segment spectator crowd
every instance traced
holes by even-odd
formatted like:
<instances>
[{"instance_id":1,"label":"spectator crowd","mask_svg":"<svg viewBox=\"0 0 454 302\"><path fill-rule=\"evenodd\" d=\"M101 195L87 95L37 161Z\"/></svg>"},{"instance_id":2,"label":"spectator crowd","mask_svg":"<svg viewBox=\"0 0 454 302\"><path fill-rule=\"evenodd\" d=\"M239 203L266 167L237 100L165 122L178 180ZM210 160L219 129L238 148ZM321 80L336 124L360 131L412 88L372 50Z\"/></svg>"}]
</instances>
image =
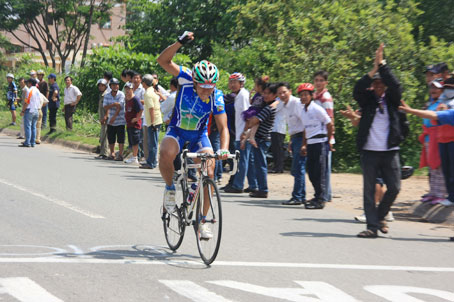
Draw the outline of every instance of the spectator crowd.
<instances>
[{"instance_id":1,"label":"spectator crowd","mask_svg":"<svg viewBox=\"0 0 454 302\"><path fill-rule=\"evenodd\" d=\"M323 209L326 203L332 201L331 174L332 154L335 150L335 127L333 98L328 90L329 73L323 69L313 73L313 82L298 85L294 94L291 86L285 82L271 82L269 76L260 76L254 79L254 88L250 92L245 88L246 78L241 72L230 73L228 85L229 92L223 94L230 136L230 151L240 150L240 155L237 174L232 175L222 190L227 193L238 194L248 193L251 198L267 198L269 191L267 180L268 173L284 173L285 151L291 154L291 174L294 179L293 188L288 197L282 204L288 206L303 206L308 209ZM358 127L357 144L363 175L364 215L355 219L367 223L367 229L357 235L363 238L376 238L378 232L388 233L387 221L392 221L390 209L400 190L403 173L399 151L399 146L406 137L405 115L402 110L402 86L383 57L383 44L376 50L373 68L357 81L352 95L360 108L356 111L349 108L340 112ZM159 134L166 129L171 119L179 84L177 78L171 78L168 91L160 85L157 74L140 74L132 70L124 69L121 75L121 81L113 77L111 72L106 71L103 78L98 80L96 88L99 92L98 111L101 126L99 155L97 159L119 161L145 169L155 169L158 165ZM20 108L22 119L19 138L24 140L19 147L33 147L41 142L41 130L49 125L51 134L56 131L57 112L60 107L60 88L56 82L57 76L52 73L46 77L42 70L32 71L29 79L17 78L18 88L13 74L7 73L8 86L7 99L12 119L11 126L16 124L16 111ZM422 197L422 202L454 206L454 125L439 125L426 117L422 122L420 167L429 167L429 192ZM427 66L425 73L428 90L428 100L425 109L433 112L454 109L454 81L445 62ZM73 78L66 75L63 96L63 111L67 130L73 130L73 116L83 96L79 89L72 84ZM220 135L215 122L210 118L208 132L212 147L215 152L220 148ZM220 185L224 171L230 168L232 163L219 161L215 165L215 179ZM310 197L306 195L306 171L314 190L314 196ZM272 167L268 162L268 153L272 154ZM177 156L175 167L179 165ZM196 177L194 172L190 177Z\"/></svg>"}]
</instances>

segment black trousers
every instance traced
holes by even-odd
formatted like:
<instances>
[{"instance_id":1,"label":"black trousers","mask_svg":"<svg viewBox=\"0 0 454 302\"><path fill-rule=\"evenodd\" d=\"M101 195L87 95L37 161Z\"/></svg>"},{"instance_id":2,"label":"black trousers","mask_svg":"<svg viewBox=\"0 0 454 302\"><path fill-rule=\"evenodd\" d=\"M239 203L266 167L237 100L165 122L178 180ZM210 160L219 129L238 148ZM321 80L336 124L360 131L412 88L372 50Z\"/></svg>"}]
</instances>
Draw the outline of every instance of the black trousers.
<instances>
[{"instance_id":1,"label":"black trousers","mask_svg":"<svg viewBox=\"0 0 454 302\"><path fill-rule=\"evenodd\" d=\"M285 134L283 134L276 132L271 132L271 148L270 148L273 155L273 164L274 162L273 170L277 172L282 172L284 168L284 158L285 154L284 152L283 145L285 137Z\"/></svg>"},{"instance_id":2,"label":"black trousers","mask_svg":"<svg viewBox=\"0 0 454 302\"><path fill-rule=\"evenodd\" d=\"M68 130L72 130L73 128L73 114L75 113L76 107L76 106L69 105L65 105L64 107L65 111L65 115L66 129Z\"/></svg>"},{"instance_id":3,"label":"black trousers","mask_svg":"<svg viewBox=\"0 0 454 302\"><path fill-rule=\"evenodd\" d=\"M377 231L379 227L379 222L383 220L388 213L400 190L401 184L401 170L400 165L399 152L397 151L361 151L361 165L363 172L363 195L364 209L367 221L367 228L373 231ZM375 202L375 189L376 179L380 174L385 184L386 184L387 190L377 208Z\"/></svg>"},{"instance_id":4,"label":"black trousers","mask_svg":"<svg viewBox=\"0 0 454 302\"><path fill-rule=\"evenodd\" d=\"M49 119L50 129L54 129L55 131L57 124L57 115L58 107L50 107L49 105Z\"/></svg>"},{"instance_id":5,"label":"black trousers","mask_svg":"<svg viewBox=\"0 0 454 302\"><path fill-rule=\"evenodd\" d=\"M328 159L328 155L329 147L328 142L322 142L324 143L307 144L307 153L306 170L309 176L309 178L314 188L314 199L320 202L324 201L324 197L326 188L326 168Z\"/></svg>"}]
</instances>

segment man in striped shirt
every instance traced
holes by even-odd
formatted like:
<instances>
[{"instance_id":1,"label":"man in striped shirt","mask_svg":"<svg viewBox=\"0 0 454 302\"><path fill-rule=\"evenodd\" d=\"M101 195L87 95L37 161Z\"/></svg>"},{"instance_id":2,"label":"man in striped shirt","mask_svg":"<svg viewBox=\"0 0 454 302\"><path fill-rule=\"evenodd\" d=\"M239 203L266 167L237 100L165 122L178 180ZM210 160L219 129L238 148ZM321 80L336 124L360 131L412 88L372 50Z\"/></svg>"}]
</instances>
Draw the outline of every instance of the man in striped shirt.
<instances>
[{"instance_id":1,"label":"man in striped shirt","mask_svg":"<svg viewBox=\"0 0 454 302\"><path fill-rule=\"evenodd\" d=\"M314 73L314 84L316 91L314 95L314 99L315 103L319 105L325 109L332 122L334 127L334 106L332 97L327 88L328 82L328 75L329 75L327 71L322 70ZM331 171L332 151L328 151L328 160L326 168L325 178L325 182L326 188L324 196L324 201L332 201L332 194L330 178L331 176ZM334 145L335 141L334 136L334 130L332 135L329 139L331 144Z\"/></svg>"}]
</instances>

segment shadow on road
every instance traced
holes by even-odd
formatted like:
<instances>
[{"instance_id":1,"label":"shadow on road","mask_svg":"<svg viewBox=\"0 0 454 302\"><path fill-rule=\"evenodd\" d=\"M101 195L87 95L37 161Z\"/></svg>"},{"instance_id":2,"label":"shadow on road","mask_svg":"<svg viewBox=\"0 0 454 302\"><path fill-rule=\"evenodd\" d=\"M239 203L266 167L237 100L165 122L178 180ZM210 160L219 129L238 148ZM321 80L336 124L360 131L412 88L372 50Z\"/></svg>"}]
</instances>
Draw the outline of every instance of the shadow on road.
<instances>
[{"instance_id":1,"label":"shadow on road","mask_svg":"<svg viewBox=\"0 0 454 302\"><path fill-rule=\"evenodd\" d=\"M345 234L325 233L303 232L288 232L280 234L283 236L290 237L304 237L323 238L327 238L331 237L338 238L357 238L356 234ZM379 238L393 240L393 241L418 242L424 242L443 243L449 242L449 238L439 237L441 238L412 238L390 237L392 236L385 237L379 236ZM365 240L359 238L357 240Z\"/></svg>"}]
</instances>

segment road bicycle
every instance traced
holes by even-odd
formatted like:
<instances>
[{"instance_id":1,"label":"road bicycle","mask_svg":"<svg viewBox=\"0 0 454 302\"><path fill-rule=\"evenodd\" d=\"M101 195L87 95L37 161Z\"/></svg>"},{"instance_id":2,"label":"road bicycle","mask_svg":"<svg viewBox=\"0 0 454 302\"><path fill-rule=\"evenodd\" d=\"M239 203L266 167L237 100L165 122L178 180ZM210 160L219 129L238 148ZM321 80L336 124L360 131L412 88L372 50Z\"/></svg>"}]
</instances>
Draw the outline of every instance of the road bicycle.
<instances>
[{"instance_id":1,"label":"road bicycle","mask_svg":"<svg viewBox=\"0 0 454 302\"><path fill-rule=\"evenodd\" d=\"M169 214L164 208L162 216L165 237L170 249L176 251L180 246L183 240L186 227L193 225L196 236L198 251L203 261L206 265L210 265L215 259L218 253L220 245L222 232L222 216L221 199L217 185L208 175L208 164L214 162L209 159L219 160L217 154L199 153L189 153L188 150L183 150L181 156L181 169L175 173L174 179L176 187L176 206L173 212ZM188 181L188 169L195 168L199 170L198 175L197 186L194 191L194 185L191 187ZM209 239L200 238L200 229L201 223L208 224L213 236ZM233 160L233 170L228 174L233 175L236 173L239 156L239 150L234 154L229 154L228 158ZM200 163L189 163L187 159L198 159ZM205 209L206 215L203 219L203 209Z\"/></svg>"}]
</instances>

